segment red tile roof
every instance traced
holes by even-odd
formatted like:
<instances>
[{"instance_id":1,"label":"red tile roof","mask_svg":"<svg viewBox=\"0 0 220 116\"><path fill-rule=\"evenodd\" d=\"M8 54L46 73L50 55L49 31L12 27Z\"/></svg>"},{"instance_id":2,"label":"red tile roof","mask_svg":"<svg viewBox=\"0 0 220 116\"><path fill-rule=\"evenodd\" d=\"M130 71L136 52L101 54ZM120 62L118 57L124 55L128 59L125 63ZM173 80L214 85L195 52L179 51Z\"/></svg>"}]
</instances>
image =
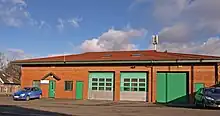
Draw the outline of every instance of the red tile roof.
<instances>
[{"instance_id":1,"label":"red tile roof","mask_svg":"<svg viewBox=\"0 0 220 116\"><path fill-rule=\"evenodd\" d=\"M140 51L117 51L99 52L86 52L86 53L61 56L55 56L51 57L39 58L23 60L20 60L14 61L20 63L39 62L43 62L62 61L127 61L146 60L197 60L204 59L209 60L220 59L220 57L216 56L208 56L204 55L188 54L178 53L164 52L160 52L152 50L144 50Z\"/></svg>"}]
</instances>

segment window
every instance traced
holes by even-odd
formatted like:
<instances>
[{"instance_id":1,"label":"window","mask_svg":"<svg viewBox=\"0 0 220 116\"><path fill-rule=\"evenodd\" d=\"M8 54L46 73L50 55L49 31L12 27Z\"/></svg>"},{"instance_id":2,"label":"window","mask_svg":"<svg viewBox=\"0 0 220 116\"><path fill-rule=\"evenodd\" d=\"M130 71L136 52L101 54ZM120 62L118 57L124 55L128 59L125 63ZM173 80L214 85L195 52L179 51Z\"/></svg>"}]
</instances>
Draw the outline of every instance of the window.
<instances>
[{"instance_id":1,"label":"window","mask_svg":"<svg viewBox=\"0 0 220 116\"><path fill-rule=\"evenodd\" d=\"M73 81L65 81L65 87L64 85L65 89L64 87L65 91L72 91L73 87Z\"/></svg>"},{"instance_id":2,"label":"window","mask_svg":"<svg viewBox=\"0 0 220 116\"><path fill-rule=\"evenodd\" d=\"M130 56L136 56L137 57L142 55L138 53L135 53Z\"/></svg>"},{"instance_id":3,"label":"window","mask_svg":"<svg viewBox=\"0 0 220 116\"><path fill-rule=\"evenodd\" d=\"M37 87L35 87L34 86L33 91L38 91L41 90Z\"/></svg>"},{"instance_id":4,"label":"window","mask_svg":"<svg viewBox=\"0 0 220 116\"><path fill-rule=\"evenodd\" d=\"M130 78L126 77L127 78L121 78L121 91L135 91L133 92L137 91L136 92L140 91L144 92L148 89L145 88L147 88L146 84L147 86L146 82L146 78L142 78L134 77Z\"/></svg>"},{"instance_id":5,"label":"window","mask_svg":"<svg viewBox=\"0 0 220 116\"><path fill-rule=\"evenodd\" d=\"M95 78L93 76L92 80L91 89L97 91L112 91L113 83L113 79L109 77L105 77Z\"/></svg>"},{"instance_id":6,"label":"window","mask_svg":"<svg viewBox=\"0 0 220 116\"><path fill-rule=\"evenodd\" d=\"M113 55L109 54L105 54L102 56L107 57L111 57Z\"/></svg>"},{"instance_id":7,"label":"window","mask_svg":"<svg viewBox=\"0 0 220 116\"><path fill-rule=\"evenodd\" d=\"M40 87L40 80L34 80L33 83L33 87Z\"/></svg>"}]
</instances>

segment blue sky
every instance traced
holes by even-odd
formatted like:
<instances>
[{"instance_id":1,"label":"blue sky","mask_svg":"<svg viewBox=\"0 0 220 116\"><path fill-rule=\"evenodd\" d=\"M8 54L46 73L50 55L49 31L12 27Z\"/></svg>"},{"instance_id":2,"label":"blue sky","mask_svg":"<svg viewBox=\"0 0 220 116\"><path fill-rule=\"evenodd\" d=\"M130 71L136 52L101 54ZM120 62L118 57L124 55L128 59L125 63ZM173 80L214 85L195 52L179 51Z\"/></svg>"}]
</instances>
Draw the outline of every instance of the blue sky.
<instances>
[{"instance_id":1,"label":"blue sky","mask_svg":"<svg viewBox=\"0 0 220 116\"><path fill-rule=\"evenodd\" d=\"M31 56L36 57L60 54L67 53L67 54L91 51L124 50L147 49L151 49L151 38L152 34L160 34L160 44L158 49L179 52L202 53L206 54L212 52L212 54L218 54L220 49L218 46L220 42L219 38L220 28L220 17L216 16L220 2L217 0L213 0L213 3L208 3L204 0L197 1L187 0L166 0L166 3L162 0L110 0L106 1L100 0L67 0L63 1L59 0L0 0L0 28L1 32L0 37L0 51L14 53L20 57L27 57ZM203 12L210 12L214 15L204 15ZM204 4L210 4L208 6Z\"/></svg>"}]
</instances>

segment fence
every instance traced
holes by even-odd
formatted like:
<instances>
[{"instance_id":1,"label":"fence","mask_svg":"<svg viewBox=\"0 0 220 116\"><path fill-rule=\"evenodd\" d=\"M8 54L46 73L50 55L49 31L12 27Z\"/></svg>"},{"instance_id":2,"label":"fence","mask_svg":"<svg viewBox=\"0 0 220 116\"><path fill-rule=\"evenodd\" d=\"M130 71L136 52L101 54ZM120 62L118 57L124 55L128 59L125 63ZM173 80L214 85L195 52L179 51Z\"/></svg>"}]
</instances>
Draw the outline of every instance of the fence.
<instances>
[{"instance_id":1,"label":"fence","mask_svg":"<svg viewBox=\"0 0 220 116\"><path fill-rule=\"evenodd\" d=\"M0 85L0 95L11 95L15 92L21 88L21 86L19 85Z\"/></svg>"}]
</instances>

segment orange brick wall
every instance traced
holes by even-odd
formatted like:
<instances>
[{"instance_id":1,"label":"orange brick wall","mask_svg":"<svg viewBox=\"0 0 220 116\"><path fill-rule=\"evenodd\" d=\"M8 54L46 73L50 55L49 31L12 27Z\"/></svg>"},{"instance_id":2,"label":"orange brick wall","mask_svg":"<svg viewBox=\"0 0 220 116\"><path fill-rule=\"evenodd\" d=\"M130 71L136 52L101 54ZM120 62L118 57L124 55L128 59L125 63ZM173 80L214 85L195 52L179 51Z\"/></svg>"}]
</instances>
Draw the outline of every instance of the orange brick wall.
<instances>
[{"instance_id":1,"label":"orange brick wall","mask_svg":"<svg viewBox=\"0 0 220 116\"><path fill-rule=\"evenodd\" d=\"M33 80L39 80L43 77L50 72L52 72L62 79L56 82L56 98L66 98L75 99L75 82L78 80L84 81L84 93L83 98L86 99L88 98L88 77L89 71L114 71L115 73L115 93L114 100L116 101L120 100L120 71L144 71L148 72L148 78L149 84L148 88L149 102L155 102L156 98L156 72L159 71L180 71L189 72L189 90L190 94L194 92L192 91L191 90L191 85L194 83L190 81L192 76L191 73L191 66L156 66L150 67L152 66L137 66L133 69L129 66L98 66L94 67L90 66L92 67L23 67L22 70L22 79L21 83L22 87L27 86L31 86ZM193 71L194 82L202 82L206 84L206 86L210 86L214 84L215 82L215 70L214 66L194 66L194 73ZM74 86L73 91L69 92L64 91L64 81L66 80L73 80L74 82ZM41 85L41 87L43 91L43 97L48 97L48 85ZM153 71L152 73L150 72Z\"/></svg>"}]
</instances>

